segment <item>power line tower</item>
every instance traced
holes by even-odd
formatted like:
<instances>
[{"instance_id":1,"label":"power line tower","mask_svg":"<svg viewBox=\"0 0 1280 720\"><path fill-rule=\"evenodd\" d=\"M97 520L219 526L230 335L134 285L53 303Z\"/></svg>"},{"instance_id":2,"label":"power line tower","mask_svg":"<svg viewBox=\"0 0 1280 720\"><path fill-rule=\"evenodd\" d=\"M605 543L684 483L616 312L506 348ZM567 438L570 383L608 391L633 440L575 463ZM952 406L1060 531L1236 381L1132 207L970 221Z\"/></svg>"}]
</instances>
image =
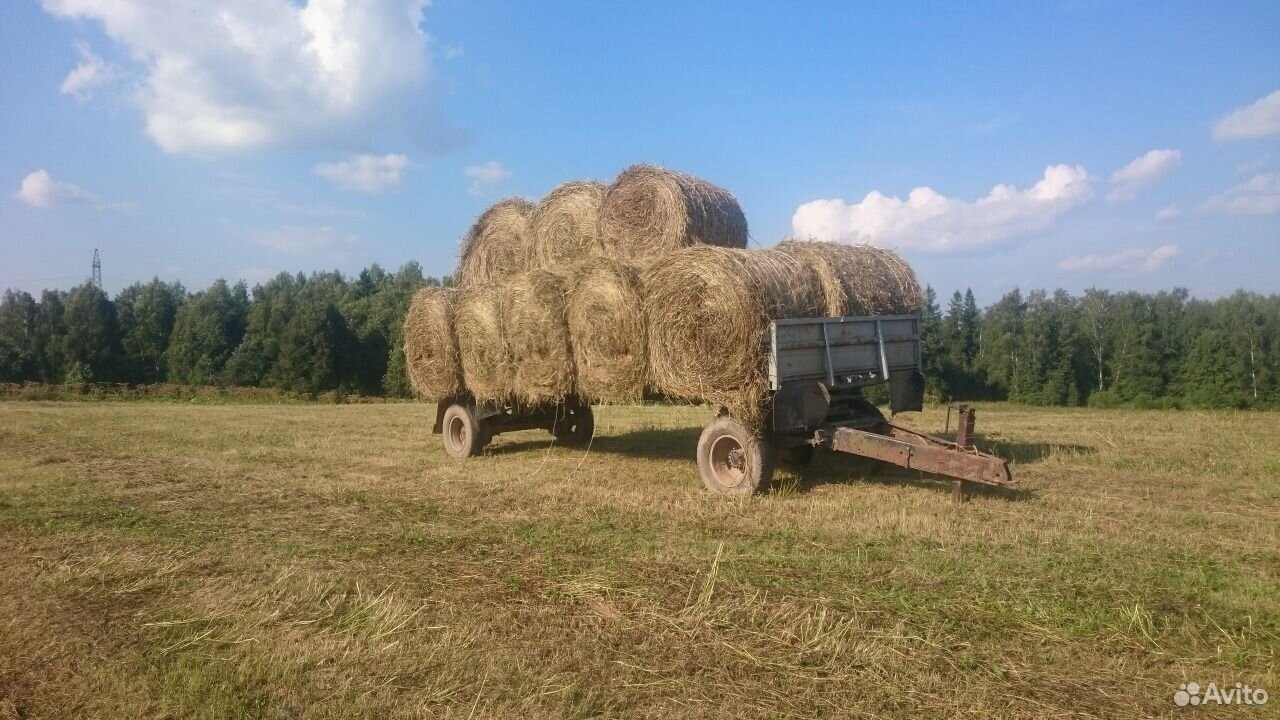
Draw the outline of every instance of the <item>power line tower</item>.
<instances>
[{"instance_id":1,"label":"power line tower","mask_svg":"<svg viewBox=\"0 0 1280 720\"><path fill-rule=\"evenodd\" d=\"M91 281L94 286L101 290L103 286L102 284L101 263L100 257L98 249L95 248L92 263L92 274Z\"/></svg>"}]
</instances>

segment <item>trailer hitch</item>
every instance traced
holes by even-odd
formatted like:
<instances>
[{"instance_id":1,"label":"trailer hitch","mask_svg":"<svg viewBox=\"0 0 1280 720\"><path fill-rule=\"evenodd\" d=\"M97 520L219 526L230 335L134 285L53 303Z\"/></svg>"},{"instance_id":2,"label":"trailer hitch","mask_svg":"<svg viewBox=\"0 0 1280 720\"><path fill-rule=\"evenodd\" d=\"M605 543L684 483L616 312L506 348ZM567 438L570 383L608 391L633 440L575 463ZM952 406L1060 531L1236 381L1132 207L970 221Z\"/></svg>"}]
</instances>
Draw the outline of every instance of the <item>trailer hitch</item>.
<instances>
[{"instance_id":1,"label":"trailer hitch","mask_svg":"<svg viewBox=\"0 0 1280 720\"><path fill-rule=\"evenodd\" d=\"M832 450L879 460L908 469L913 469L949 478L954 481L953 495L957 501L964 500L964 482L971 482L991 486L1007 486L1014 482L1006 461L998 457L949 441L912 430L886 421L873 431L849 427L836 427L830 435Z\"/></svg>"}]
</instances>

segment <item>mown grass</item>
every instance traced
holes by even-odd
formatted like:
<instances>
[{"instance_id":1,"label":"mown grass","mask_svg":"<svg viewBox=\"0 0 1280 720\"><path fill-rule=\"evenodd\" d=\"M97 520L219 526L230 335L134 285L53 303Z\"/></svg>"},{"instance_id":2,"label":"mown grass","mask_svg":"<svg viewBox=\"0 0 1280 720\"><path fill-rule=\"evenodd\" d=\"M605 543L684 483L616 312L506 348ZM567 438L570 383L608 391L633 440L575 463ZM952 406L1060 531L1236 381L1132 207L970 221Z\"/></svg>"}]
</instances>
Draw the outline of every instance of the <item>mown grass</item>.
<instances>
[{"instance_id":1,"label":"mown grass","mask_svg":"<svg viewBox=\"0 0 1280 720\"><path fill-rule=\"evenodd\" d=\"M1180 682L1246 683L1280 694L1280 447L1280 414L979 407L982 442L1014 460L1017 493L977 493L963 506L952 505L948 485L842 458L823 458L805 473L781 472L774 493L741 501L707 496L696 479L691 455L705 411L694 408L602 408L590 450L554 447L540 431L501 436L483 458L448 460L429 431L434 407L418 404L363 406L206 406L0 402L0 717L377 717L1147 717L1190 712L1171 703ZM940 409L907 418L929 432L942 428ZM1238 710L1264 716L1280 703Z\"/></svg>"}]
</instances>

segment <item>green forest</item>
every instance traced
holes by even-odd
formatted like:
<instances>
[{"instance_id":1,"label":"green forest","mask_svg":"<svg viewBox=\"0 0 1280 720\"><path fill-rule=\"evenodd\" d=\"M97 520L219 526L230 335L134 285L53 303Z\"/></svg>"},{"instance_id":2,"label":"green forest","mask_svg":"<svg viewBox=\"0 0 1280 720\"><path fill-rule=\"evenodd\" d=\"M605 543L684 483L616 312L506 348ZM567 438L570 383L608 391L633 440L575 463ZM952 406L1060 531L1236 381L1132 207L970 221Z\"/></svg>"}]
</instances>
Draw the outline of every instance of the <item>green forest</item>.
<instances>
[{"instance_id":1,"label":"green forest","mask_svg":"<svg viewBox=\"0 0 1280 720\"><path fill-rule=\"evenodd\" d=\"M28 293L8 290L0 307L0 382L172 384L264 387L304 393L339 392L398 397L409 396L402 351L401 324L413 292L420 286L449 284L451 279L426 277L414 262L392 273L374 265L349 278L337 272L280 275L253 288L220 280L198 293L157 279L125 288L112 298L90 282L67 291L46 289L38 299ZM1241 292L1211 301L1194 299L1182 288L1153 294L1091 289L1076 297L1064 291L1012 291L987 308L979 308L971 291L957 292L943 304L929 287L922 325L923 358L929 396L935 400L1007 400L1024 404L1153 407L1256 408L1280 406L1280 296Z\"/></svg>"}]
</instances>

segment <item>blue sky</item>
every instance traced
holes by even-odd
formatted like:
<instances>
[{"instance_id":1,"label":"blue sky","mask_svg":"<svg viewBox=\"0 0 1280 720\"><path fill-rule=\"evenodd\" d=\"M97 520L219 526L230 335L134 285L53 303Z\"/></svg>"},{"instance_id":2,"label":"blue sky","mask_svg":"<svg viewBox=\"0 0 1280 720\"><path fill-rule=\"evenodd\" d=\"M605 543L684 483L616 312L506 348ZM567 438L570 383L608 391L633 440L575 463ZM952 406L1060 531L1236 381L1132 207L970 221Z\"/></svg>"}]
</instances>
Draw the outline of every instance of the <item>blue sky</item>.
<instances>
[{"instance_id":1,"label":"blue sky","mask_svg":"<svg viewBox=\"0 0 1280 720\"><path fill-rule=\"evenodd\" d=\"M984 303L1014 287L1156 289L1184 286L1204 298L1244 289L1280 291L1280 3L805 3L517 3L403 0L371 1L13 0L0 10L0 288L69 287L86 277L93 248L101 248L108 291L156 275L200 289L217 277L261 280L281 270L358 269L374 261L392 269L416 259L430 275L452 270L458 239L485 205L505 195L541 196L559 182L580 178L609 179L631 162L653 162L706 177L738 195L759 247L794 234L896 247L942 295L970 285Z\"/></svg>"}]
</instances>

